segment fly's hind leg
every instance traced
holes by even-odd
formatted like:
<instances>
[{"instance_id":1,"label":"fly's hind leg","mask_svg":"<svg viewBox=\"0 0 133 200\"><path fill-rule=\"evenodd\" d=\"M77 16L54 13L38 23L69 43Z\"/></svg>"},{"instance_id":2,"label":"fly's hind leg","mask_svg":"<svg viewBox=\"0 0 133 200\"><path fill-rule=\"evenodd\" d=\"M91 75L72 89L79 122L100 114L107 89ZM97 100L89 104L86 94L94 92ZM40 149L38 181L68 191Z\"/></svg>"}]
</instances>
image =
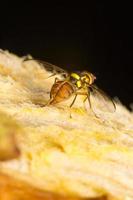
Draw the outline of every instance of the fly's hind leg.
<instances>
[{"instance_id":1,"label":"fly's hind leg","mask_svg":"<svg viewBox=\"0 0 133 200\"><path fill-rule=\"evenodd\" d=\"M69 107L71 108L74 104L76 100L77 96L77 94L75 94L75 96L72 102ZM71 111L70 112L70 118L72 118Z\"/></svg>"}]
</instances>

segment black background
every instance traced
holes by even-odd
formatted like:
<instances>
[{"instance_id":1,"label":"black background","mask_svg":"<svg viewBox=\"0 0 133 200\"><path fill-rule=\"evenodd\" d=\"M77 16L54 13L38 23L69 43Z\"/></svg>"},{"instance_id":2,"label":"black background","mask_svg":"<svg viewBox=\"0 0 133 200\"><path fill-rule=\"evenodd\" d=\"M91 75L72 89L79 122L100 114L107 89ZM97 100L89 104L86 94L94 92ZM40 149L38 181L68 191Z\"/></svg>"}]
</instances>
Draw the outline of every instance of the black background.
<instances>
[{"instance_id":1,"label":"black background","mask_svg":"<svg viewBox=\"0 0 133 200\"><path fill-rule=\"evenodd\" d=\"M10 1L5 1L1 6L0 31L0 48L8 50L21 56L29 54L36 58L44 60L70 70L89 70L97 76L97 84L112 97L118 96L119 100L127 106L133 102L133 83L132 79L133 65L133 33L132 29L133 23L132 5L122 3L118 4L100 3L92 2L88 4L78 3L72 4L56 3L46 4L46 0L42 2L38 1L26 1L28 2L20 1L16 2Z\"/></svg>"}]
</instances>

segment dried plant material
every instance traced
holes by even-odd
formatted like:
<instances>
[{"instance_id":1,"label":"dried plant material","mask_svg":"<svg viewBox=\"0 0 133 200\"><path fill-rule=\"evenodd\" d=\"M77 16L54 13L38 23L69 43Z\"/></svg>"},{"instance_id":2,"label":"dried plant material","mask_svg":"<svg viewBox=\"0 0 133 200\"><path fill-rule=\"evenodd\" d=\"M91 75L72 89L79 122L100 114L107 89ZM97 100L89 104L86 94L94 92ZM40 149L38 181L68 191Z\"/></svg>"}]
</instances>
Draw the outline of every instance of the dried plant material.
<instances>
[{"instance_id":1,"label":"dried plant material","mask_svg":"<svg viewBox=\"0 0 133 200\"><path fill-rule=\"evenodd\" d=\"M20 154L20 153L19 149L17 145L17 141L15 137L18 131L18 127L20 127L11 119L12 118L1 112L0 113L0 160L7 160L15 158L19 156Z\"/></svg>"},{"instance_id":2,"label":"dried plant material","mask_svg":"<svg viewBox=\"0 0 133 200\"><path fill-rule=\"evenodd\" d=\"M20 181L7 175L3 174L0 173L0 199L3 200L60 200L64 199L65 200L79 200L79 198L70 197L62 196L51 192L43 191L45 190L40 190L22 181ZM104 198L105 197L98 199L100 200L107 200Z\"/></svg>"},{"instance_id":3,"label":"dried plant material","mask_svg":"<svg viewBox=\"0 0 133 200\"><path fill-rule=\"evenodd\" d=\"M98 119L91 110L86 102L86 111L83 104L83 95L78 97L72 108L69 107L72 101L73 97L56 105L43 106L48 102L50 90L54 82L55 77L47 78L50 74L35 61L24 63L23 59L7 52L0 52L0 110L7 113L23 127L23 133L18 134L17 139L21 152L21 156L17 159L0 163L0 171L29 185L42 190L63 196L82 198L99 198L105 195L107 199L133 199L133 113L129 111L120 103L116 101L116 111L113 113L103 112L101 108L102 103L100 99L96 101L92 98L97 109Z\"/></svg>"}]
</instances>

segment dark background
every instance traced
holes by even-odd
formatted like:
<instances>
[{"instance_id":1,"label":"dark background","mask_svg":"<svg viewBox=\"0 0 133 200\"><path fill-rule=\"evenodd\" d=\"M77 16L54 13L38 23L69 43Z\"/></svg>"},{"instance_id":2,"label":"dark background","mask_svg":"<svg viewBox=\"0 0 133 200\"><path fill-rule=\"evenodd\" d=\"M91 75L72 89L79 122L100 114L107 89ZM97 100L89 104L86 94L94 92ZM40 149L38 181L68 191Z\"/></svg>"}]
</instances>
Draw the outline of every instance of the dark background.
<instances>
[{"instance_id":1,"label":"dark background","mask_svg":"<svg viewBox=\"0 0 133 200\"><path fill-rule=\"evenodd\" d=\"M17 3L12 1L5 1L1 6L0 29L0 48L8 50L21 56L28 54L31 54L33 57L47 61L69 70L87 70L93 72L97 77L97 84L112 97L118 96L119 100L127 106L133 101L133 83L132 79L133 65L133 33L132 29L133 23L132 5L122 3L118 4L101 3L77 4L56 4L52 2L48 5L45 0L44 2L36 1L18 1Z\"/></svg>"}]
</instances>

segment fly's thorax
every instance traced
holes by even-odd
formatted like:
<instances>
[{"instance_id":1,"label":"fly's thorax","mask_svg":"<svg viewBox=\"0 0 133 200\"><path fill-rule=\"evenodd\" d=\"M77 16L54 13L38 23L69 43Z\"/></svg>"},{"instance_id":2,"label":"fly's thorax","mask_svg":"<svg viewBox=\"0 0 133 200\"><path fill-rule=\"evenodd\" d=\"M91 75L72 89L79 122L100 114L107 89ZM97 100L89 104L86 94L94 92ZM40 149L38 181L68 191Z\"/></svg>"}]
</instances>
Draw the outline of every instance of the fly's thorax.
<instances>
[{"instance_id":1,"label":"fly's thorax","mask_svg":"<svg viewBox=\"0 0 133 200\"><path fill-rule=\"evenodd\" d=\"M80 74L72 72L70 75L69 80L71 83L72 84L73 84L76 89L78 89L82 88L82 84Z\"/></svg>"},{"instance_id":2,"label":"fly's thorax","mask_svg":"<svg viewBox=\"0 0 133 200\"><path fill-rule=\"evenodd\" d=\"M80 77L79 74L72 72L69 77L69 81L73 84L76 85L76 83L79 79L80 81Z\"/></svg>"}]
</instances>

